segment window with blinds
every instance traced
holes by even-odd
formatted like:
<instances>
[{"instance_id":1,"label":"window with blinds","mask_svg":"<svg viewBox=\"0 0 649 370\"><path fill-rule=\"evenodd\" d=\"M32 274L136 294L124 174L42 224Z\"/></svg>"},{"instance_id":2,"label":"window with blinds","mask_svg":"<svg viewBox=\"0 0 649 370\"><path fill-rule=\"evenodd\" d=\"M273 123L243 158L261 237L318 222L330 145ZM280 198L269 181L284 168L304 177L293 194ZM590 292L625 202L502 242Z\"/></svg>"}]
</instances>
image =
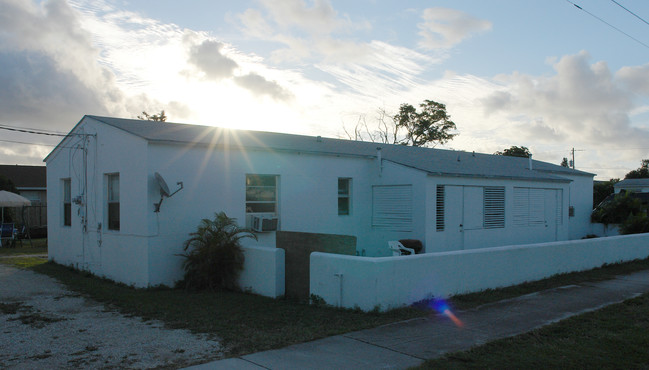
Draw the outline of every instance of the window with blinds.
<instances>
[{"instance_id":1,"label":"window with blinds","mask_svg":"<svg viewBox=\"0 0 649 370\"><path fill-rule=\"evenodd\" d=\"M496 228L505 228L505 187L483 187L483 199L484 213L483 226L485 229Z\"/></svg>"},{"instance_id":2,"label":"window with blinds","mask_svg":"<svg viewBox=\"0 0 649 370\"><path fill-rule=\"evenodd\" d=\"M387 229L385 230L411 232L413 229L413 224L412 189L412 185L398 185L378 186L372 186L372 228Z\"/></svg>"}]
</instances>

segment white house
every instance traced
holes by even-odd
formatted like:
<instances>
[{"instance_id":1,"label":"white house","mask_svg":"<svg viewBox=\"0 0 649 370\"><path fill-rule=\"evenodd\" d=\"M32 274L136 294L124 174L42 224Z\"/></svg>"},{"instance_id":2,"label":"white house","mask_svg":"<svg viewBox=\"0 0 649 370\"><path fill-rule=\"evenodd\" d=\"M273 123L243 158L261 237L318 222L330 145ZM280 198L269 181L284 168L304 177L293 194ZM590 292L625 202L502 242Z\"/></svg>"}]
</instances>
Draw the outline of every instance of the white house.
<instances>
[{"instance_id":1,"label":"white house","mask_svg":"<svg viewBox=\"0 0 649 370\"><path fill-rule=\"evenodd\" d=\"M90 116L84 116L65 139L45 159L47 166L49 255L50 259L136 286L171 285L182 276L180 254L183 242L203 218L209 218L220 210L244 223L257 221L256 226L287 231L351 235L357 238L356 254L360 256L386 256L390 254L387 241L399 239L420 239L426 253L582 238L590 232L589 216L592 209L592 174L530 159L286 134L225 129L192 125ZM160 188L156 173L165 179L171 192L183 188L156 208L160 200ZM275 248L275 232L260 232L257 246Z\"/></svg>"},{"instance_id":2,"label":"white house","mask_svg":"<svg viewBox=\"0 0 649 370\"><path fill-rule=\"evenodd\" d=\"M642 193L649 193L649 179L645 178L640 178L636 179L625 179L614 184L614 190L615 194L619 193L623 190L631 192Z\"/></svg>"}]
</instances>

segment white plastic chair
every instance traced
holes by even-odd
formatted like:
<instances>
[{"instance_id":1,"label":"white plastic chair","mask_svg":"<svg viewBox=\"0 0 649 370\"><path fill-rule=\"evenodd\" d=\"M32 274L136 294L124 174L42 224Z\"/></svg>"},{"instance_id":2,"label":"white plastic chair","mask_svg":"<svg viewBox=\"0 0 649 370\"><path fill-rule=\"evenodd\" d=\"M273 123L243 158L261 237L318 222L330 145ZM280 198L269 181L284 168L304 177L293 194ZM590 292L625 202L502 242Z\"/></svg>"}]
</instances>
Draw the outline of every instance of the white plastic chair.
<instances>
[{"instance_id":1,"label":"white plastic chair","mask_svg":"<svg viewBox=\"0 0 649 370\"><path fill-rule=\"evenodd\" d=\"M401 242L397 241L388 241L389 247L392 251L393 252L393 256L406 255L406 250L411 255L415 255L415 253L414 249L403 246Z\"/></svg>"}]
</instances>

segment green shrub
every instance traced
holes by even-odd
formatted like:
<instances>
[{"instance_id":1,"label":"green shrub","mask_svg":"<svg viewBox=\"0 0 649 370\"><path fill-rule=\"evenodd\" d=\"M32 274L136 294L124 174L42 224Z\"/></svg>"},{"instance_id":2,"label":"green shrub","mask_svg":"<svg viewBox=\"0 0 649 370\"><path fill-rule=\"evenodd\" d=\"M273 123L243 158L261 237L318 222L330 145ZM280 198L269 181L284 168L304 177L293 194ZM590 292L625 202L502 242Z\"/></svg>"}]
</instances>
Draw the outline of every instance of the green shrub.
<instances>
[{"instance_id":1,"label":"green shrub","mask_svg":"<svg viewBox=\"0 0 649 370\"><path fill-rule=\"evenodd\" d=\"M607 224L620 224L626 221L631 216L637 215L645 212L645 208L639 199L632 197L629 192L617 194L613 199L603 204L600 204L597 209L594 210L591 216L591 221L593 222Z\"/></svg>"},{"instance_id":2,"label":"green shrub","mask_svg":"<svg viewBox=\"0 0 649 370\"><path fill-rule=\"evenodd\" d=\"M640 214L630 216L621 224L619 229L621 234L630 234L645 233L649 232L649 217L643 213L638 213Z\"/></svg>"},{"instance_id":3,"label":"green shrub","mask_svg":"<svg viewBox=\"0 0 649 370\"><path fill-rule=\"evenodd\" d=\"M243 238L250 238L257 239L256 235L248 230L238 226L235 219L228 217L224 212L216 213L213 220L203 218L196 231L190 234L191 238L184 242L184 250L189 252L180 255L185 258L183 266L185 272L184 279L178 283L178 286L191 290L212 290L225 289L234 290L238 289L237 279L243 267L244 261L244 255L239 241Z\"/></svg>"}]
</instances>

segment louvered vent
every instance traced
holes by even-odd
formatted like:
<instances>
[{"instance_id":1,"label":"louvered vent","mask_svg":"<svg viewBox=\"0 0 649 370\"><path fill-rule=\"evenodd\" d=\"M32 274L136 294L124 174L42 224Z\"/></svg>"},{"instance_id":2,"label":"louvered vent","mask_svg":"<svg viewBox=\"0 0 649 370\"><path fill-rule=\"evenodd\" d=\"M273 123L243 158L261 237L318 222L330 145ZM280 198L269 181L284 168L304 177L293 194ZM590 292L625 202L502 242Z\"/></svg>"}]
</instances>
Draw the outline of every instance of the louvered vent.
<instances>
[{"instance_id":1,"label":"louvered vent","mask_svg":"<svg viewBox=\"0 0 649 370\"><path fill-rule=\"evenodd\" d=\"M411 232L413 228L412 203L412 185L392 185L388 186L373 186L373 192L372 196L373 200L372 223L372 227L389 230Z\"/></svg>"},{"instance_id":2,"label":"louvered vent","mask_svg":"<svg viewBox=\"0 0 649 370\"><path fill-rule=\"evenodd\" d=\"M436 194L436 231L444 231L445 227L445 221L444 217L445 211L445 189L444 185L437 185Z\"/></svg>"},{"instance_id":3,"label":"louvered vent","mask_svg":"<svg viewBox=\"0 0 649 370\"><path fill-rule=\"evenodd\" d=\"M483 226L485 229L496 228L505 228L505 187L484 187L484 219Z\"/></svg>"}]
</instances>

